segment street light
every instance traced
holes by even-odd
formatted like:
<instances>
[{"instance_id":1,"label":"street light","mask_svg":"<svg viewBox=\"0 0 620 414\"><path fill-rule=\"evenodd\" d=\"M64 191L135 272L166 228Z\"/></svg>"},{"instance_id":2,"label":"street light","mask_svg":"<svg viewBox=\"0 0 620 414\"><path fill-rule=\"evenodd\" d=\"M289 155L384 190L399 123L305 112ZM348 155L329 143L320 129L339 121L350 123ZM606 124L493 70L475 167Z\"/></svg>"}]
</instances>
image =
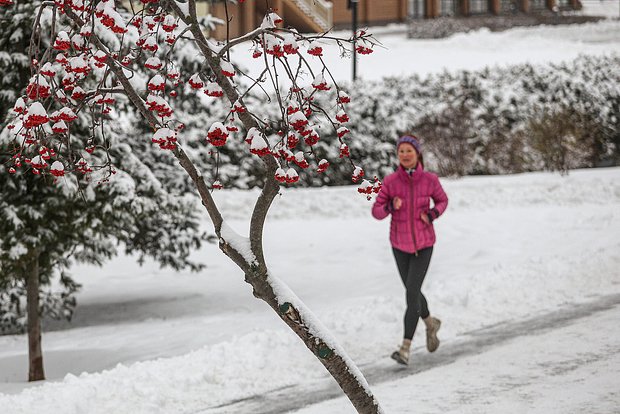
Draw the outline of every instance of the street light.
<instances>
[{"instance_id":1,"label":"street light","mask_svg":"<svg viewBox=\"0 0 620 414\"><path fill-rule=\"evenodd\" d=\"M352 78L355 82L357 75L357 70L356 43L355 38L357 31L357 13L358 9L357 5L359 0L348 0L347 8L352 10L352 27L354 40L353 43L353 65Z\"/></svg>"}]
</instances>

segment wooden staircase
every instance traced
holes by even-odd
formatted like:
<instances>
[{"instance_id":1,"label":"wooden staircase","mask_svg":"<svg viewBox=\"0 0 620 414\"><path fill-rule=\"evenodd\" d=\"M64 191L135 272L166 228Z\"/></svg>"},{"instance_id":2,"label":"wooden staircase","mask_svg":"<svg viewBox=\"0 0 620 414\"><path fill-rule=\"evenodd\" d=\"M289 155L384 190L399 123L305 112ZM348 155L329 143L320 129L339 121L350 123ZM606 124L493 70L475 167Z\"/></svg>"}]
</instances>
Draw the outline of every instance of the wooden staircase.
<instances>
[{"instance_id":1,"label":"wooden staircase","mask_svg":"<svg viewBox=\"0 0 620 414\"><path fill-rule=\"evenodd\" d=\"M258 1L254 1L228 5L229 14L232 18L229 36L234 37L243 35L259 26L266 12L268 6L275 10L278 15L283 18L285 27L293 27L303 33L318 33L330 30L333 25L333 6L331 2L326 0L280 0ZM204 1L197 3L198 14L202 16L209 13L221 19L225 19L225 11L223 2L212 3ZM219 25L208 34L217 39L226 39L226 27Z\"/></svg>"},{"instance_id":2,"label":"wooden staircase","mask_svg":"<svg viewBox=\"0 0 620 414\"><path fill-rule=\"evenodd\" d=\"M324 0L270 0L269 4L284 21L284 26L290 26L294 27L301 32L323 32L332 28L333 24L332 2ZM264 14L266 10L265 2L256 2L256 9L259 14Z\"/></svg>"},{"instance_id":3,"label":"wooden staircase","mask_svg":"<svg viewBox=\"0 0 620 414\"><path fill-rule=\"evenodd\" d=\"M313 31L321 32L331 29L333 24L332 7L333 6L331 2L323 0L288 0L289 3L293 3L296 7L312 19L316 26L316 27Z\"/></svg>"}]
</instances>

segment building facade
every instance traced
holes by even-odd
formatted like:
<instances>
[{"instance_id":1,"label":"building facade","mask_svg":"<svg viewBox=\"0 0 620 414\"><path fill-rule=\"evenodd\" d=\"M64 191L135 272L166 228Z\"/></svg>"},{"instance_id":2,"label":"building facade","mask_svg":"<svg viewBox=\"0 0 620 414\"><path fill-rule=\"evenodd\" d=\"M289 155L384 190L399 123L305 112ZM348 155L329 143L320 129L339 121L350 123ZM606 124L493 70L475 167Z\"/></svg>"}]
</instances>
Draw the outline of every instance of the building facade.
<instances>
[{"instance_id":1,"label":"building facade","mask_svg":"<svg viewBox=\"0 0 620 414\"><path fill-rule=\"evenodd\" d=\"M358 0L358 21L360 26L368 26L404 22L410 18L419 19L449 16L462 17L487 14L496 15L520 12L527 13L534 13L546 10L568 10L581 8L580 0ZM350 0L248 0L238 4L226 3L230 24L228 36L235 37L252 30L258 26L269 7L276 11L284 20L284 25L294 27L301 32L320 32L335 28L351 27L352 14L349 5ZM226 21L226 10L224 1L198 0L199 14L203 15L210 14ZM210 35L221 40L227 37L226 26L218 26Z\"/></svg>"},{"instance_id":2,"label":"building facade","mask_svg":"<svg viewBox=\"0 0 620 414\"><path fill-rule=\"evenodd\" d=\"M433 18L445 16L467 16L487 14L506 14L516 12L530 13L545 10L575 10L581 7L579 0L379 0L358 0L358 18L361 25L373 25L405 21L409 18ZM350 25L351 19L351 12L348 5L349 0L331 0L333 7L333 22L336 27Z\"/></svg>"}]
</instances>

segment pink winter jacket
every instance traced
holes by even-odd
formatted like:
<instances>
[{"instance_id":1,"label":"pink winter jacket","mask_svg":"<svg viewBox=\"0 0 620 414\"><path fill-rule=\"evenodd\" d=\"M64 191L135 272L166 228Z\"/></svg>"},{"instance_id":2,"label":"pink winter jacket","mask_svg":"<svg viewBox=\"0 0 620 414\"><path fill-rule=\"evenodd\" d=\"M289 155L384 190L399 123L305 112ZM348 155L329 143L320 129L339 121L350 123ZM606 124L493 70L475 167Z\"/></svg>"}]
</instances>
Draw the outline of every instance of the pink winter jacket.
<instances>
[{"instance_id":1,"label":"pink winter jacket","mask_svg":"<svg viewBox=\"0 0 620 414\"><path fill-rule=\"evenodd\" d=\"M448 199L436 175L425 171L419 162L417 168L410 176L401 165L396 171L385 178L382 187L372 208L372 214L376 219L381 220L392 214L390 240L393 247L405 252L412 253L434 245L436 238L432 222L444 212L448 203ZM403 201L400 210L393 210L392 205L392 199L397 196ZM432 224L427 224L420 219L421 212L429 215ZM432 198L434 205L431 209L430 202Z\"/></svg>"}]
</instances>

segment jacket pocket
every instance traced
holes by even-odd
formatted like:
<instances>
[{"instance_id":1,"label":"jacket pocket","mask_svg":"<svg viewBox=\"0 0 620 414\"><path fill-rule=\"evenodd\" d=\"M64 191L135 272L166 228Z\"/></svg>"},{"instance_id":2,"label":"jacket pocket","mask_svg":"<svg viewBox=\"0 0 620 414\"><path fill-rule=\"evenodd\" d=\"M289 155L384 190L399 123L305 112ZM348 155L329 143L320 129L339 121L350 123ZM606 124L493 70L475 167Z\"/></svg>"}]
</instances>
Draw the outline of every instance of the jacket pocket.
<instances>
[{"instance_id":1,"label":"jacket pocket","mask_svg":"<svg viewBox=\"0 0 620 414\"><path fill-rule=\"evenodd\" d=\"M391 235L392 241L402 244L403 243L407 243L410 238L411 240L411 229L410 222L405 219L398 219L394 216L391 223ZM402 217L406 217L405 215Z\"/></svg>"}]
</instances>

